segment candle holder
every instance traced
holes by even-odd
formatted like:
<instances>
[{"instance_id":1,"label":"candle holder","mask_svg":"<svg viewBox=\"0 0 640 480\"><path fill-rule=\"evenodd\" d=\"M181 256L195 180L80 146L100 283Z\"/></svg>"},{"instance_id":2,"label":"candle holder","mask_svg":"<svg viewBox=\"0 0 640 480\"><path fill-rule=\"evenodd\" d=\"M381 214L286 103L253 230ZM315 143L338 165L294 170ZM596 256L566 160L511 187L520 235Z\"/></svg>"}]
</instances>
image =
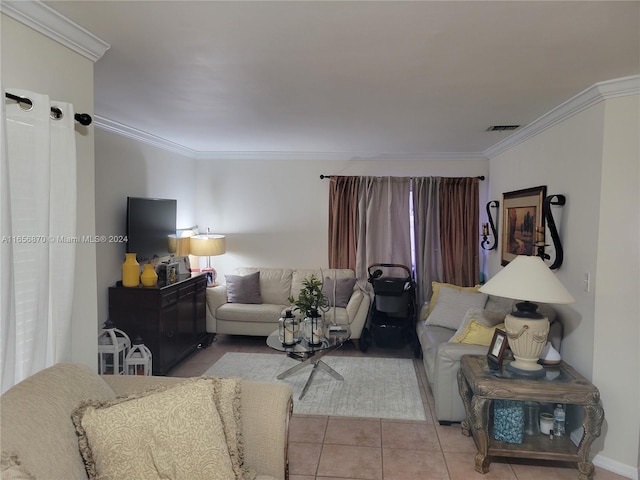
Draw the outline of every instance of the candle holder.
<instances>
[{"instance_id":1,"label":"candle holder","mask_svg":"<svg viewBox=\"0 0 640 480\"><path fill-rule=\"evenodd\" d=\"M493 218L491 214L490 208L496 208L496 222L497 220L497 210L499 206L499 201L489 201L486 206L487 215L490 223L484 223L482 226L482 236L481 247L485 250L492 250L497 249L498 242L497 241L497 236L496 227L494 223ZM491 234L493 237L493 243L494 244L490 245L491 241L490 238ZM489 232L489 225L491 229L491 232Z\"/></svg>"},{"instance_id":2,"label":"candle holder","mask_svg":"<svg viewBox=\"0 0 640 480\"><path fill-rule=\"evenodd\" d=\"M285 346L289 346L297 344L300 340L300 323L290 309L287 309L284 315L279 320L279 341Z\"/></svg>"},{"instance_id":3,"label":"candle holder","mask_svg":"<svg viewBox=\"0 0 640 480\"><path fill-rule=\"evenodd\" d=\"M303 332L305 341L310 345L314 346L321 345L323 340L325 336L324 329L324 321L321 315L319 314L316 316L309 316L304 318L303 325Z\"/></svg>"}]
</instances>

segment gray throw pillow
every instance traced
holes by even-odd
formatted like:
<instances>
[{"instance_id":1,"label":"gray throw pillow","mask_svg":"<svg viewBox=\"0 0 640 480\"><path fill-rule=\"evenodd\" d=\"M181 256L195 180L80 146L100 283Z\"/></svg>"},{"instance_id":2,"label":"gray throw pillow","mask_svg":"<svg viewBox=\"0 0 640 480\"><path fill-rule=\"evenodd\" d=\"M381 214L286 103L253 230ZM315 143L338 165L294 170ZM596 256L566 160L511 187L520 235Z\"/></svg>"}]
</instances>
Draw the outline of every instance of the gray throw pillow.
<instances>
[{"instance_id":1,"label":"gray throw pillow","mask_svg":"<svg viewBox=\"0 0 640 480\"><path fill-rule=\"evenodd\" d=\"M260 288L260 271L245 276L233 275L225 275L227 290L227 301L230 303L257 304L261 304L262 300Z\"/></svg>"},{"instance_id":2,"label":"gray throw pillow","mask_svg":"<svg viewBox=\"0 0 640 480\"><path fill-rule=\"evenodd\" d=\"M426 320L427 325L441 326L455 330L459 327L463 320L467 311L473 307L483 309L487 300L487 295L483 293L468 292L460 291L454 288L447 287L443 285L440 289L439 295L435 306L433 310Z\"/></svg>"},{"instance_id":3,"label":"gray throw pillow","mask_svg":"<svg viewBox=\"0 0 640 480\"><path fill-rule=\"evenodd\" d=\"M329 301L329 306L346 307L351 297L356 280L354 277L350 278L338 278L335 280L329 277L325 277L323 285L322 291L327 297ZM335 303L334 300L334 285L335 287Z\"/></svg>"}]
</instances>

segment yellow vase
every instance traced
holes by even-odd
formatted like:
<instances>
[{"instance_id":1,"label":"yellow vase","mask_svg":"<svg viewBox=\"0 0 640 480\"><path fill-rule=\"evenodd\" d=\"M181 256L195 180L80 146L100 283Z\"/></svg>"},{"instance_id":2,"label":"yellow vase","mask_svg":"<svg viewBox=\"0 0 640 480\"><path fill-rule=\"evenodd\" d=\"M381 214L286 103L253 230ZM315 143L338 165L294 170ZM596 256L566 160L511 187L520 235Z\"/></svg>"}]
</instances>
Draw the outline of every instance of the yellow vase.
<instances>
[{"instance_id":1,"label":"yellow vase","mask_svg":"<svg viewBox=\"0 0 640 480\"><path fill-rule=\"evenodd\" d=\"M143 273L140 276L140 280L145 287L152 287L156 285L158 277L157 273L155 271L153 264L148 263L144 265Z\"/></svg>"},{"instance_id":2,"label":"yellow vase","mask_svg":"<svg viewBox=\"0 0 640 480\"><path fill-rule=\"evenodd\" d=\"M136 259L136 253L125 253L125 261L122 266L122 285L126 287L137 287L140 282L140 269L139 264Z\"/></svg>"}]
</instances>

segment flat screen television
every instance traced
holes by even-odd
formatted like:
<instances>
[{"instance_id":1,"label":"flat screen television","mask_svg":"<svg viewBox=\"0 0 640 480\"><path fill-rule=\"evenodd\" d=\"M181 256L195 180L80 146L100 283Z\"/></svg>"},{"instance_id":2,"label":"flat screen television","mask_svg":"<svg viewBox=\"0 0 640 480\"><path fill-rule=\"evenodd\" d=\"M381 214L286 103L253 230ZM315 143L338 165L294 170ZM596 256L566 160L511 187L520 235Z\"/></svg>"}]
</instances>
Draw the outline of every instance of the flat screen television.
<instances>
[{"instance_id":1,"label":"flat screen television","mask_svg":"<svg viewBox=\"0 0 640 480\"><path fill-rule=\"evenodd\" d=\"M169 255L169 249L168 236L176 233L177 200L171 199L127 197L127 253L136 253L138 261L144 261L154 258Z\"/></svg>"}]
</instances>

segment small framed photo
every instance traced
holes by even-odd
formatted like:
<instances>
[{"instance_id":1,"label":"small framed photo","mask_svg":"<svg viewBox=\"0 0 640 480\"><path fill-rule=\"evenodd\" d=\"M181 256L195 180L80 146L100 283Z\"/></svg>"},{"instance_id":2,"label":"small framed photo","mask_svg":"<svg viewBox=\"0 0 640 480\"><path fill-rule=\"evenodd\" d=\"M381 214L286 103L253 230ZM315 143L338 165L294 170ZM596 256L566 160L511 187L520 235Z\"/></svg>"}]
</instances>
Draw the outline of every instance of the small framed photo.
<instances>
[{"instance_id":1,"label":"small framed photo","mask_svg":"<svg viewBox=\"0 0 640 480\"><path fill-rule=\"evenodd\" d=\"M506 332L496 328L487 355L487 360L491 369L499 369L502 364L504 355L508 345L508 341Z\"/></svg>"}]
</instances>

